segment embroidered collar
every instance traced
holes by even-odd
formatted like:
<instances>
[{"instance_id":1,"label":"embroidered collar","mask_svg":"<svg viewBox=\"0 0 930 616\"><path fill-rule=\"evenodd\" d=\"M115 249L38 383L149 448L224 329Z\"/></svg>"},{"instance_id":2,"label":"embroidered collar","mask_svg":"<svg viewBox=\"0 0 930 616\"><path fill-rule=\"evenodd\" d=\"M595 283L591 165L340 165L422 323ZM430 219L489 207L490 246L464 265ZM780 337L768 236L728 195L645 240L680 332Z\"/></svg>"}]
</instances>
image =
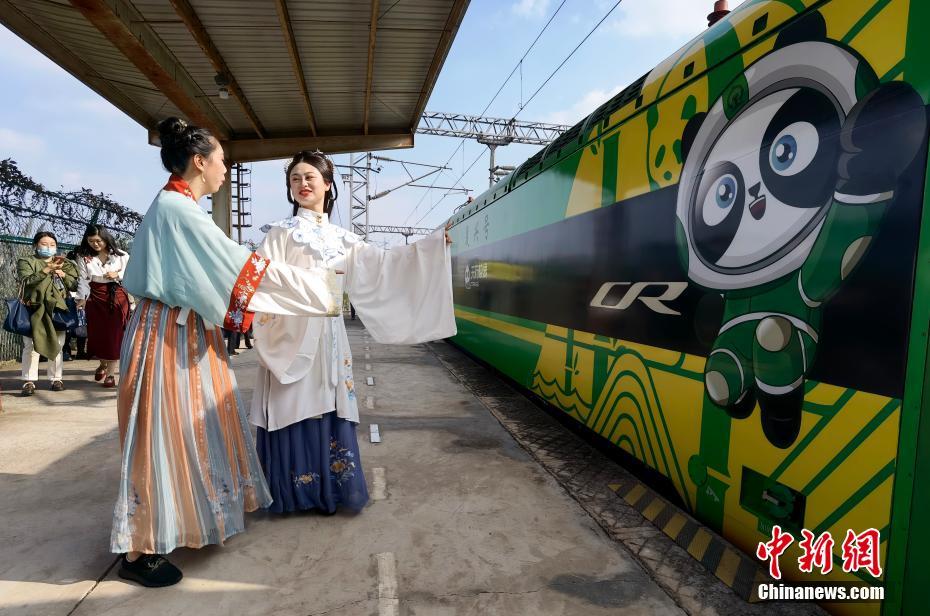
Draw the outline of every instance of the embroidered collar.
<instances>
[{"instance_id":1,"label":"embroidered collar","mask_svg":"<svg viewBox=\"0 0 930 616\"><path fill-rule=\"evenodd\" d=\"M189 184L180 176L176 174L172 174L169 179L163 190L177 192L197 202L191 190Z\"/></svg>"},{"instance_id":2,"label":"embroidered collar","mask_svg":"<svg viewBox=\"0 0 930 616\"><path fill-rule=\"evenodd\" d=\"M325 213L321 213L305 208L298 208L296 216L322 225L328 223L328 215Z\"/></svg>"}]
</instances>

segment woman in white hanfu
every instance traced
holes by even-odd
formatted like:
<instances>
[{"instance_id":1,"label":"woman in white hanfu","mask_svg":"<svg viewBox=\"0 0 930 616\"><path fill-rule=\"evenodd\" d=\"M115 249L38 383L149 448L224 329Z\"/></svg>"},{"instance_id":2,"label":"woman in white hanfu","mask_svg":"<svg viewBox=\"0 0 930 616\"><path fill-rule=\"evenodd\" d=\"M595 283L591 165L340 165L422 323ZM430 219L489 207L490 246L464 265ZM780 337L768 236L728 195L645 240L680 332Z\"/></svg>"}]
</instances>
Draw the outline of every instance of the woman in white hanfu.
<instances>
[{"instance_id":1,"label":"woman in white hanfu","mask_svg":"<svg viewBox=\"0 0 930 616\"><path fill-rule=\"evenodd\" d=\"M257 428L257 449L273 499L271 511L284 512L313 509L330 515L341 505L358 512L368 500L356 436L356 426L359 421L350 348L342 316L318 318L257 314L253 323L255 344L260 364L250 414L251 421ZM297 153L286 169L287 193L294 215L262 227L267 234L257 252L265 257L305 268L327 267L343 273L344 289L373 339L381 343L410 344L450 337L456 334L452 295L450 240L442 228L420 242L387 250L365 243L356 235L330 222L329 217L337 198L332 162L319 152Z\"/></svg>"},{"instance_id":2,"label":"woman in white hanfu","mask_svg":"<svg viewBox=\"0 0 930 616\"><path fill-rule=\"evenodd\" d=\"M181 571L162 556L180 547L197 548L222 542L244 529L244 513L271 504L219 326L244 331L256 312L320 317L339 314L336 272L292 267L265 259L227 237L197 203L202 197L218 192L228 172L221 143L207 130L172 117L158 124L162 164L172 174L149 208L134 237L132 257L122 277L126 292L138 298L138 305L129 320L121 346L117 411L122 449L120 480L111 536L111 551L124 554L117 575L151 587L174 585L182 579Z\"/></svg>"}]
</instances>

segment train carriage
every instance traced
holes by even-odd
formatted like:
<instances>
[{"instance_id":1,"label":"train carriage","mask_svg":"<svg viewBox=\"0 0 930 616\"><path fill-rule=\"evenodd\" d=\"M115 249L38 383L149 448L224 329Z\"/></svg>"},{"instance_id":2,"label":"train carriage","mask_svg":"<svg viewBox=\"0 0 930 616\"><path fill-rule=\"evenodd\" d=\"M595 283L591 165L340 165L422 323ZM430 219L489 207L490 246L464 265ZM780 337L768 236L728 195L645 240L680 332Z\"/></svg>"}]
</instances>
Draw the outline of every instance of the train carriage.
<instances>
[{"instance_id":1,"label":"train carriage","mask_svg":"<svg viewBox=\"0 0 930 616\"><path fill-rule=\"evenodd\" d=\"M886 588L882 603L833 603L827 607L836 614L917 614L925 608L930 583L930 532L920 513L930 506L930 421L922 422L930 314L930 221L925 213L930 55L930 3L919 0L750 0L612 99L453 216L453 275L458 332L453 342L662 476L689 512L751 555L777 525L800 539L802 528L834 537L832 572L804 574L797 569L797 541L780 560L787 579L865 583ZM843 571L842 544L848 531L879 530L881 574Z\"/></svg>"}]
</instances>

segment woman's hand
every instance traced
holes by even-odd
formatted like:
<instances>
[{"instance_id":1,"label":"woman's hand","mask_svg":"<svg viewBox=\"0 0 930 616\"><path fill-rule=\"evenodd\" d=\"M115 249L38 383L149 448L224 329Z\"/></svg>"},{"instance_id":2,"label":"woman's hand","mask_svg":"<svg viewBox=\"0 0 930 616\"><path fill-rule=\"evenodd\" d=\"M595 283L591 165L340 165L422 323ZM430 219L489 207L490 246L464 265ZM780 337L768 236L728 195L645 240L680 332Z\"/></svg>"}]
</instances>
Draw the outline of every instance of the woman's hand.
<instances>
[{"instance_id":1,"label":"woman's hand","mask_svg":"<svg viewBox=\"0 0 930 616\"><path fill-rule=\"evenodd\" d=\"M109 271L111 272L107 272L103 275L108 279L113 280L117 279L120 275L116 272Z\"/></svg>"},{"instance_id":2,"label":"woman's hand","mask_svg":"<svg viewBox=\"0 0 930 616\"><path fill-rule=\"evenodd\" d=\"M59 279L63 279L66 275L64 271L60 267L55 269L54 270L54 275L58 277Z\"/></svg>"},{"instance_id":3,"label":"woman's hand","mask_svg":"<svg viewBox=\"0 0 930 616\"><path fill-rule=\"evenodd\" d=\"M452 227L452 223L450 222L446 224L445 231L445 240L447 245L451 245L453 242L448 232Z\"/></svg>"},{"instance_id":4,"label":"woman's hand","mask_svg":"<svg viewBox=\"0 0 930 616\"><path fill-rule=\"evenodd\" d=\"M85 307L86 303L86 299L76 299L75 304L78 309L82 309Z\"/></svg>"}]
</instances>

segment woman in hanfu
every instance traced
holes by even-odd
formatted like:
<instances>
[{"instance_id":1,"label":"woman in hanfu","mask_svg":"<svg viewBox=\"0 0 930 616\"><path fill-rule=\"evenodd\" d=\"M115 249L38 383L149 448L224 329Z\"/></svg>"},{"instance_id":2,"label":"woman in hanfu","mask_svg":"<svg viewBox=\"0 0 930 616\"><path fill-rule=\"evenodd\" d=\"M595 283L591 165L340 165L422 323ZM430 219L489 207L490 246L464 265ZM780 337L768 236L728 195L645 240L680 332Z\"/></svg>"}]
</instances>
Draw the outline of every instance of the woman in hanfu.
<instances>
[{"instance_id":1,"label":"woman in hanfu","mask_svg":"<svg viewBox=\"0 0 930 616\"><path fill-rule=\"evenodd\" d=\"M244 529L244 512L270 505L271 499L260 468L248 424L244 415L219 326L240 331L248 329L252 313L316 316L338 314L335 271L299 269L258 256L227 237L198 205L199 198L217 191L227 175L221 145L209 132L172 117L159 125L162 163L172 175L147 212L133 241L133 256L124 273L123 286L139 300L127 326L121 350L118 413L122 450L121 476L111 538L111 551L124 552L118 574L147 586L166 586L180 581L182 572L162 556L178 547L196 548L217 543Z\"/></svg>"},{"instance_id":2,"label":"woman in hanfu","mask_svg":"<svg viewBox=\"0 0 930 616\"><path fill-rule=\"evenodd\" d=\"M369 500L355 436L359 418L353 381L351 352L342 316L315 319L259 313L253 322L254 344L260 363L249 420L256 426L258 452L273 499L271 510L278 513L312 509L324 514L333 514L340 505L358 512ZM364 242L356 235L329 222L337 196L332 162L320 153L299 152L286 168L287 198L293 206L293 216L263 227L267 234L257 253L304 268L326 267L344 271L344 288L372 338L381 343L412 344L456 335L452 298L451 259L448 234L441 229L417 243L385 250Z\"/></svg>"}]
</instances>

